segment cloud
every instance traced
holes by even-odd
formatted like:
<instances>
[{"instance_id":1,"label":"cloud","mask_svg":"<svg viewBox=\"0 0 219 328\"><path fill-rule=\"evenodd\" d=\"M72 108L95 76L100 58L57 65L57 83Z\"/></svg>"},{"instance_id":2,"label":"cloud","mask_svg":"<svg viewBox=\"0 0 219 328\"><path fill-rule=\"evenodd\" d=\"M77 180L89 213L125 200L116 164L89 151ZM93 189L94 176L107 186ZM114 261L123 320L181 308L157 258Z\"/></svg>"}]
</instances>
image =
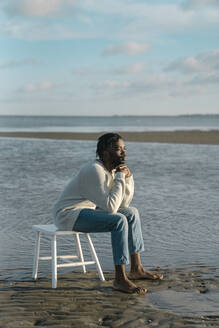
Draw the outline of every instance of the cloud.
<instances>
[{"instance_id":1,"label":"cloud","mask_svg":"<svg viewBox=\"0 0 219 328\"><path fill-rule=\"evenodd\" d=\"M58 10L60 6L60 0L52 0L48 1L40 0L35 0L31 1L27 0L20 0L18 1L14 0L10 0L8 4L5 6L5 10L8 15L11 16L21 16L30 17L37 16L39 17L46 16Z\"/></svg>"},{"instance_id":2,"label":"cloud","mask_svg":"<svg viewBox=\"0 0 219 328\"><path fill-rule=\"evenodd\" d=\"M208 70L208 67L202 63L196 58L191 56L183 59L176 60L169 64L165 69L167 71L177 71L185 74L189 74L197 72L203 72Z\"/></svg>"},{"instance_id":3,"label":"cloud","mask_svg":"<svg viewBox=\"0 0 219 328\"><path fill-rule=\"evenodd\" d=\"M182 8L186 10L191 10L200 8L206 6L211 6L211 5L215 6L219 6L219 1L217 0L185 0L182 4Z\"/></svg>"},{"instance_id":4,"label":"cloud","mask_svg":"<svg viewBox=\"0 0 219 328\"><path fill-rule=\"evenodd\" d=\"M2 0L0 5L2 9L2 1L4 1L4 10L9 17L9 22L2 20L0 24L0 35L3 36L27 40L48 40L90 38L102 38L112 40L133 40L139 44L148 40L152 40L159 35L163 37L165 33L174 33L176 35L189 33L190 36L206 34L216 34L219 27L219 10L215 10L216 6L206 6L201 10L182 10L182 6L178 3L162 2L152 2L116 0L7 0ZM115 45L105 49L105 55L111 55L124 52L130 54L144 51L144 49L135 50L132 46L123 49ZM24 17L28 19L22 21L19 17ZM50 19L53 18L62 18L62 20Z\"/></svg>"},{"instance_id":5,"label":"cloud","mask_svg":"<svg viewBox=\"0 0 219 328\"><path fill-rule=\"evenodd\" d=\"M187 74L179 75L171 75L167 73L148 74L148 75L133 78L128 81L126 80L106 80L101 83L97 84L93 87L101 96L108 95L112 97L135 97L157 97L155 96L164 97L180 97L200 95L200 96L210 92L217 94L217 87L219 83L219 73L207 73L199 72L191 76Z\"/></svg>"},{"instance_id":6,"label":"cloud","mask_svg":"<svg viewBox=\"0 0 219 328\"><path fill-rule=\"evenodd\" d=\"M29 83L22 87L17 90L20 93L24 93L28 94L38 92L47 91L61 86L63 84L59 83L54 83L50 81L46 80L39 83Z\"/></svg>"},{"instance_id":7,"label":"cloud","mask_svg":"<svg viewBox=\"0 0 219 328\"><path fill-rule=\"evenodd\" d=\"M81 77L96 76L100 76L105 75L109 76L109 74L118 75L122 75L135 74L142 73L146 71L146 66L144 63L138 62L137 63L121 66L122 67L104 69L82 66L77 67L72 70L72 73Z\"/></svg>"},{"instance_id":8,"label":"cloud","mask_svg":"<svg viewBox=\"0 0 219 328\"><path fill-rule=\"evenodd\" d=\"M81 8L88 11L91 13L99 14L106 18L111 16L115 19L113 21L114 25L107 29L106 33L112 35L115 30L114 38L138 40L146 39L153 40L155 35L167 33L182 34L189 33L190 37L194 30L197 34L197 30L204 31L214 29L219 25L219 11L214 8L205 6L203 11L190 11L182 10L182 7L178 1L174 2L175 1L144 1L110 0L86 0L81 3Z\"/></svg>"},{"instance_id":9,"label":"cloud","mask_svg":"<svg viewBox=\"0 0 219 328\"><path fill-rule=\"evenodd\" d=\"M123 81L124 82L113 80L107 80L101 85L104 87L113 89L111 88L125 88L129 87L130 83L131 82Z\"/></svg>"},{"instance_id":10,"label":"cloud","mask_svg":"<svg viewBox=\"0 0 219 328\"><path fill-rule=\"evenodd\" d=\"M197 75L193 77L193 78L186 82L188 83L185 84L191 85L204 86L208 87L207 86L215 85L219 84L219 73L211 73L213 74Z\"/></svg>"},{"instance_id":11,"label":"cloud","mask_svg":"<svg viewBox=\"0 0 219 328\"><path fill-rule=\"evenodd\" d=\"M93 83L95 84L91 85L91 89L96 92L96 94L102 97L109 95L113 97L123 94L127 91L124 91L130 88L131 83L128 81L110 80L106 80L100 83Z\"/></svg>"},{"instance_id":12,"label":"cloud","mask_svg":"<svg viewBox=\"0 0 219 328\"><path fill-rule=\"evenodd\" d=\"M97 70L95 70L85 66L79 66L81 67L74 68L72 71L73 74L83 77L83 76L86 77L90 75L94 75L98 73Z\"/></svg>"},{"instance_id":13,"label":"cloud","mask_svg":"<svg viewBox=\"0 0 219 328\"><path fill-rule=\"evenodd\" d=\"M145 93L162 92L165 90L167 91L177 84L179 84L178 83L177 79L172 77L167 74L163 74L159 73L161 74L152 74L147 76L143 79L134 81L132 84L132 90L136 93Z\"/></svg>"},{"instance_id":14,"label":"cloud","mask_svg":"<svg viewBox=\"0 0 219 328\"><path fill-rule=\"evenodd\" d=\"M176 60L170 63L164 70L167 71L175 71L186 74L203 73L214 73L215 71L219 71L219 49L214 50L201 53L196 56L191 56Z\"/></svg>"},{"instance_id":15,"label":"cloud","mask_svg":"<svg viewBox=\"0 0 219 328\"><path fill-rule=\"evenodd\" d=\"M18 0L9 0L5 6L4 11L10 16L36 17L45 17L50 16L56 14L60 14L65 7L74 6L76 2L76 0Z\"/></svg>"},{"instance_id":16,"label":"cloud","mask_svg":"<svg viewBox=\"0 0 219 328\"><path fill-rule=\"evenodd\" d=\"M145 43L141 44L136 42L127 42L116 45L111 45L106 48L103 53L103 56L111 56L123 54L128 55L136 55L142 53L148 52L149 48L149 45Z\"/></svg>"},{"instance_id":17,"label":"cloud","mask_svg":"<svg viewBox=\"0 0 219 328\"><path fill-rule=\"evenodd\" d=\"M5 36L20 40L36 41L41 40L45 41L46 40L60 40L77 39L94 38L95 34L91 32L87 31L80 31L80 29L72 28L63 24L57 22L52 24L48 21L40 22L33 21L35 22L24 21L20 22L8 21L4 23L0 23L0 36Z\"/></svg>"},{"instance_id":18,"label":"cloud","mask_svg":"<svg viewBox=\"0 0 219 328\"><path fill-rule=\"evenodd\" d=\"M122 80L106 80L103 82L94 86L94 88L102 94L111 92L112 96L125 96L129 97L129 96L148 95L153 93L160 92L167 90L172 86L176 86L176 79L165 74L152 74L140 79L136 79L131 81Z\"/></svg>"},{"instance_id":19,"label":"cloud","mask_svg":"<svg viewBox=\"0 0 219 328\"><path fill-rule=\"evenodd\" d=\"M31 66L37 64L37 60L33 58L26 58L28 59L18 60L12 60L8 61L3 64L0 64L0 69L14 68L26 66Z\"/></svg>"},{"instance_id":20,"label":"cloud","mask_svg":"<svg viewBox=\"0 0 219 328\"><path fill-rule=\"evenodd\" d=\"M218 88L219 82L219 48L214 50L200 53L195 56L186 57L181 59L176 60L172 62L164 68L164 71L169 72L176 72L180 74L176 75L172 75L172 78L177 79L176 85L170 88L170 95L176 97L181 95L200 94L200 95L212 92L213 93L217 92L215 88Z\"/></svg>"},{"instance_id":21,"label":"cloud","mask_svg":"<svg viewBox=\"0 0 219 328\"><path fill-rule=\"evenodd\" d=\"M117 68L113 70L113 73L120 74L133 74L142 73L146 71L146 68L144 63L136 63L128 65L118 68Z\"/></svg>"}]
</instances>

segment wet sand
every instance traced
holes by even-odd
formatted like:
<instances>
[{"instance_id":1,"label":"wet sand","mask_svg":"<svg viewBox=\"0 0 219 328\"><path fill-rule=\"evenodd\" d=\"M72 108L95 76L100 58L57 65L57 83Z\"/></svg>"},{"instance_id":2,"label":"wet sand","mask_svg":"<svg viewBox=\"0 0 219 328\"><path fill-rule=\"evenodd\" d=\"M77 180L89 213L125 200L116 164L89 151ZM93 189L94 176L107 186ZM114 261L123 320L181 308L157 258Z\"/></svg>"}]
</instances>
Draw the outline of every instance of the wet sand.
<instances>
[{"instance_id":1,"label":"wet sand","mask_svg":"<svg viewBox=\"0 0 219 328\"><path fill-rule=\"evenodd\" d=\"M163 131L141 132L119 132L123 137L126 141L145 142L170 143L197 144L202 144L219 145L219 130L199 131L201 130L190 130L188 131ZM0 132L0 137L32 138L62 139L83 140L97 140L97 138L105 132L95 133L82 133L60 132Z\"/></svg>"},{"instance_id":2,"label":"wet sand","mask_svg":"<svg viewBox=\"0 0 219 328\"><path fill-rule=\"evenodd\" d=\"M0 328L37 327L60 327L64 328L71 327L79 328L96 327L123 327L130 328L153 327L176 327L180 328L199 327L219 327L219 316L218 305L213 302L210 309L205 302L206 298L210 300L214 298L215 292L219 290L219 277L213 268L205 267L199 269L191 267L187 269L164 270L158 269L166 277L160 282L145 281L137 282L138 286L144 286L149 289L147 295L129 295L112 289L113 273L105 273L106 282L100 282L95 271L85 274L78 272L71 272L58 274L58 289L51 289L51 283L50 276L40 278L36 281L18 280L14 281L0 280ZM197 304L196 297L199 300Z\"/></svg>"}]
</instances>

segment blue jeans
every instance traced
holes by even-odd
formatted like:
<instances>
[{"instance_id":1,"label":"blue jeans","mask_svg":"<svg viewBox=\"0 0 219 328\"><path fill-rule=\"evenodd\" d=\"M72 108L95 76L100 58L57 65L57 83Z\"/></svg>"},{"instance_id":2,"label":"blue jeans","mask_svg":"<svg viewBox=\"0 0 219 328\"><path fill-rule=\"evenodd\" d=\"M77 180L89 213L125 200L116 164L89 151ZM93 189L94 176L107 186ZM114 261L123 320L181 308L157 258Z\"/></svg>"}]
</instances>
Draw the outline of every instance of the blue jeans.
<instances>
[{"instance_id":1,"label":"blue jeans","mask_svg":"<svg viewBox=\"0 0 219 328\"><path fill-rule=\"evenodd\" d=\"M112 214L102 211L98 210L86 209L82 209L74 225L73 230L87 233L106 232L111 232L111 237L113 256L114 264L116 265L129 264L129 255L140 252L144 250L144 246L141 229L141 224L139 214L137 209L133 207L128 208L120 208L116 214Z\"/></svg>"}]
</instances>

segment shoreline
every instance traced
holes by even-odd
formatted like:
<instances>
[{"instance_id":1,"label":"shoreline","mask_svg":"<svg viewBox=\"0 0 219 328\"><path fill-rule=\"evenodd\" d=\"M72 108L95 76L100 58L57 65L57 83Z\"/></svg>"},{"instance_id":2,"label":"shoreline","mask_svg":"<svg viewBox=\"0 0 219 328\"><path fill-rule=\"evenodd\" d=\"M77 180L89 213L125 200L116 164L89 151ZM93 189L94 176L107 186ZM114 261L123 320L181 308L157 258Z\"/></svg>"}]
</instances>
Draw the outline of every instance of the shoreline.
<instances>
[{"instance_id":1,"label":"shoreline","mask_svg":"<svg viewBox=\"0 0 219 328\"><path fill-rule=\"evenodd\" d=\"M68 328L73 327L77 328L102 327L117 328L121 327L132 328L157 327L176 327L183 328L198 327L219 327L218 302L219 279L216 268L206 266L201 268L191 266L186 269L163 269L157 268L158 271L164 274L164 281L135 281L138 286L146 287L149 292L145 295L131 295L113 290L112 283L114 276L113 272L104 272L106 281L101 283L96 272L89 272L85 274L76 271L58 274L58 289L51 289L51 275L41 277L36 281L24 279L8 280L0 280L0 293L1 311L0 328L23 327L34 327L38 326L49 327L57 327ZM27 276L31 276L31 271Z\"/></svg>"},{"instance_id":2,"label":"shoreline","mask_svg":"<svg viewBox=\"0 0 219 328\"><path fill-rule=\"evenodd\" d=\"M134 132L124 132L116 131L123 137L125 141L135 142L166 143L196 144L219 145L219 130L211 130L207 131L197 130L178 130L176 131L156 131ZM0 132L0 137L25 138L36 138L53 139L76 140L97 140L99 136L107 132L104 132L52 132L29 132L19 131L17 132Z\"/></svg>"}]
</instances>

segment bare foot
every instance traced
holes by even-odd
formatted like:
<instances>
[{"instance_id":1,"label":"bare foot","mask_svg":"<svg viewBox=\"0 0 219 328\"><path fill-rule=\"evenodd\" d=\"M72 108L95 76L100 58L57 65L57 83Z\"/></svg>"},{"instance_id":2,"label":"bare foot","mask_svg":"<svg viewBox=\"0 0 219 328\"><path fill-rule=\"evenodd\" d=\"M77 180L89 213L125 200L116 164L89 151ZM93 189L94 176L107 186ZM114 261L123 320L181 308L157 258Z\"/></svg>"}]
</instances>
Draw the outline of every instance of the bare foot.
<instances>
[{"instance_id":1,"label":"bare foot","mask_svg":"<svg viewBox=\"0 0 219 328\"><path fill-rule=\"evenodd\" d=\"M142 268L139 269L135 271L131 271L129 274L129 279L136 280L144 279L155 280L163 280L163 275L158 273L153 273L149 271L145 270Z\"/></svg>"},{"instance_id":2,"label":"bare foot","mask_svg":"<svg viewBox=\"0 0 219 328\"><path fill-rule=\"evenodd\" d=\"M147 289L140 287L138 287L133 283L129 280L128 279L126 280L114 280L113 284L113 288L116 290L131 294L140 294L142 295L147 293Z\"/></svg>"}]
</instances>

